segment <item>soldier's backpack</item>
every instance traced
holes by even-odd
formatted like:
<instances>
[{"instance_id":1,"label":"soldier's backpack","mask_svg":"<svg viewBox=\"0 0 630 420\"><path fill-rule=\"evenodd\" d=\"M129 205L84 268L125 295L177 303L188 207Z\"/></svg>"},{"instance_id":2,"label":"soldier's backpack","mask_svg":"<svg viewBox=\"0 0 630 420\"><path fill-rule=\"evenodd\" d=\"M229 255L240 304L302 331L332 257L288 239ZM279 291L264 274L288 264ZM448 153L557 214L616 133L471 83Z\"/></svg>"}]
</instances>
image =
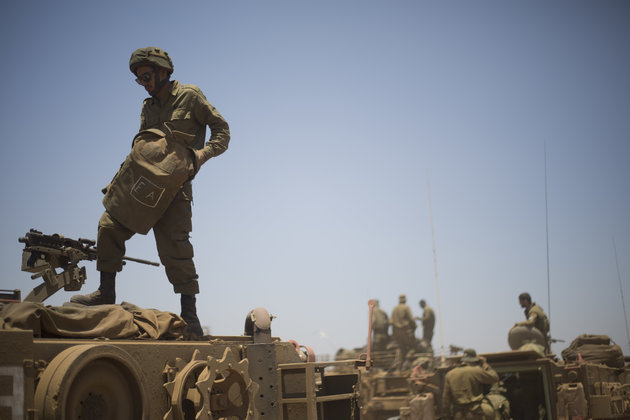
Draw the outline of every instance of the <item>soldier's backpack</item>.
<instances>
[{"instance_id":1,"label":"soldier's backpack","mask_svg":"<svg viewBox=\"0 0 630 420\"><path fill-rule=\"evenodd\" d=\"M193 178L198 168L195 152L190 145L195 136L173 130L165 122L163 130L151 129L141 131L134 137L132 149L106 190L103 204L112 217L133 232L145 234L153 227L168 207L183 184Z\"/></svg>"}]
</instances>

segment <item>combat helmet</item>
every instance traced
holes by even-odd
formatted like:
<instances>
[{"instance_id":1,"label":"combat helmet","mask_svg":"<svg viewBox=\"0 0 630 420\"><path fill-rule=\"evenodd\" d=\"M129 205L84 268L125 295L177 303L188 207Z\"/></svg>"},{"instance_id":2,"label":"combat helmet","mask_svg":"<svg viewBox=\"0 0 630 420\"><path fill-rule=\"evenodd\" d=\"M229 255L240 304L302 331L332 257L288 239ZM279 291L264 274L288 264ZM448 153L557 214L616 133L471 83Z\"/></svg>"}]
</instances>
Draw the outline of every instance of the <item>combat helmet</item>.
<instances>
[{"instance_id":1,"label":"combat helmet","mask_svg":"<svg viewBox=\"0 0 630 420\"><path fill-rule=\"evenodd\" d=\"M143 65L156 66L167 70L169 74L173 74L174 68L173 63L167 52L157 47L147 47L143 48L139 48L132 53L129 63L130 70L135 76L137 67Z\"/></svg>"}]
</instances>

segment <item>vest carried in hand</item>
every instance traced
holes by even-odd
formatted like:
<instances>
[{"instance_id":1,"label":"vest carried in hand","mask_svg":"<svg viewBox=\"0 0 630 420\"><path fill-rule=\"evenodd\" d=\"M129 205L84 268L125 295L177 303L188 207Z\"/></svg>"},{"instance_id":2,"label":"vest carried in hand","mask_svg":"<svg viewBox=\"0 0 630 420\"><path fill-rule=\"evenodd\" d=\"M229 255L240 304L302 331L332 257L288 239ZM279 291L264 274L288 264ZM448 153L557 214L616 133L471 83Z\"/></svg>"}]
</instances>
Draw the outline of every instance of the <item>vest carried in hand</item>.
<instances>
[{"instance_id":1,"label":"vest carried in hand","mask_svg":"<svg viewBox=\"0 0 630 420\"><path fill-rule=\"evenodd\" d=\"M183 184L193 178L198 168L194 150L189 146L195 136L172 130L165 122L164 130L150 129L141 131L134 137L132 149L116 175L108 186L103 204L112 217L129 229L137 233L146 234L157 222L168 207Z\"/></svg>"}]
</instances>

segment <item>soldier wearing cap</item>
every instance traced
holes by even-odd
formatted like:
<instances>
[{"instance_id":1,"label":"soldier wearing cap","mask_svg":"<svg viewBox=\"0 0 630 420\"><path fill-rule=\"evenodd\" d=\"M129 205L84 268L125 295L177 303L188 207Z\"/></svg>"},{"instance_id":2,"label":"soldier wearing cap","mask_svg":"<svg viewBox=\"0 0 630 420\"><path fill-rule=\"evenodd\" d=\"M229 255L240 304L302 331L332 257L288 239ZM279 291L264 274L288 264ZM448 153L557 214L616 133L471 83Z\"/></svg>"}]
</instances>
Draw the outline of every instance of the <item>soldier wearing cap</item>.
<instances>
[{"instance_id":1,"label":"soldier wearing cap","mask_svg":"<svg viewBox=\"0 0 630 420\"><path fill-rule=\"evenodd\" d=\"M442 402L443 411L447 417L451 417L455 420L494 420L495 410L484 394L484 385L491 385L499 381L498 375L486 362L484 358L478 357L474 349L465 349L461 361L461 365L446 373Z\"/></svg>"},{"instance_id":2,"label":"soldier wearing cap","mask_svg":"<svg viewBox=\"0 0 630 420\"><path fill-rule=\"evenodd\" d=\"M134 50L128 65L136 80L150 95L142 104L140 130L165 130L182 133L190 139L189 147L194 151L194 162L197 169L211 158L222 154L228 147L230 133L228 124L206 98L197 86L189 84L183 85L169 78L174 70L173 62L167 52L154 46ZM192 229L192 185L189 181L180 186L174 198L159 219L152 227L159 255L169 281L173 286L175 293L181 294L181 315L188 325L188 332L192 335L204 335L196 312L196 296L199 292L198 277L193 260L193 247L188 238ZM100 273L100 286L97 291L87 295L72 296L71 302L87 305L115 304L115 274L122 270L122 258L125 252L125 242L137 232L122 224L106 210L99 221L97 240L97 269ZM210 127L211 137L206 141L206 127Z\"/></svg>"},{"instance_id":3,"label":"soldier wearing cap","mask_svg":"<svg viewBox=\"0 0 630 420\"><path fill-rule=\"evenodd\" d=\"M410 350L412 350L415 344L415 335L414 335L416 326L414 318L410 308L406 303L406 295L402 293L399 297L399 304L393 309L391 317L392 332L394 340L397 342L400 352L399 365L402 365Z\"/></svg>"},{"instance_id":4,"label":"soldier wearing cap","mask_svg":"<svg viewBox=\"0 0 630 420\"><path fill-rule=\"evenodd\" d=\"M550 325L548 318L540 306L533 302L529 293L524 292L519 295L519 304L524 310L526 321L516 323L515 326L527 326L536 328L540 331L545 339L545 353L549 353L550 351L549 335Z\"/></svg>"}]
</instances>

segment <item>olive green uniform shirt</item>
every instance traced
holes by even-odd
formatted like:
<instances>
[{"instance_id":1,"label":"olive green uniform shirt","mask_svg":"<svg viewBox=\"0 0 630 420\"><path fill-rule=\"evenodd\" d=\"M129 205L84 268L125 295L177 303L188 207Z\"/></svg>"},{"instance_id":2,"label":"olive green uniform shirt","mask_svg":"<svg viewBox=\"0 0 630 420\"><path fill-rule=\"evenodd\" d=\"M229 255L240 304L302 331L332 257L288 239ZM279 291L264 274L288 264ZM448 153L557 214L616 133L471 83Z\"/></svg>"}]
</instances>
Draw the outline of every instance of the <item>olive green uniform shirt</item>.
<instances>
[{"instance_id":1,"label":"olive green uniform shirt","mask_svg":"<svg viewBox=\"0 0 630 420\"><path fill-rule=\"evenodd\" d=\"M401 329L408 329L414 331L416 326L414 318L410 308L407 304L400 303L393 309L391 319L391 323L394 328Z\"/></svg>"},{"instance_id":2,"label":"olive green uniform shirt","mask_svg":"<svg viewBox=\"0 0 630 420\"><path fill-rule=\"evenodd\" d=\"M389 336L388 332L389 326L389 319L387 313L379 307L374 307L372 315L372 325L373 335L372 339L374 351L380 351L385 350L389 342Z\"/></svg>"},{"instance_id":3,"label":"olive green uniform shirt","mask_svg":"<svg viewBox=\"0 0 630 420\"><path fill-rule=\"evenodd\" d=\"M373 311L372 318L372 327L375 333L387 334L389 326L389 320L386 312L376 306Z\"/></svg>"},{"instance_id":4,"label":"olive green uniform shirt","mask_svg":"<svg viewBox=\"0 0 630 420\"><path fill-rule=\"evenodd\" d=\"M400 303L393 309L390 321L391 321L393 338L397 342L400 349L400 357L399 362L401 367L404 360L407 356L409 352L414 346L415 338L414 333L416 326L415 320L409 306L403 303Z\"/></svg>"},{"instance_id":5,"label":"olive green uniform shirt","mask_svg":"<svg viewBox=\"0 0 630 420\"><path fill-rule=\"evenodd\" d=\"M543 333L544 337L548 334L549 330L549 322L547 317L541 307L534 302L529 307L525 309L524 314L525 312L526 321L521 324L526 325L533 326Z\"/></svg>"},{"instance_id":6,"label":"olive green uniform shirt","mask_svg":"<svg viewBox=\"0 0 630 420\"><path fill-rule=\"evenodd\" d=\"M422 325L423 323L423 328L431 329L431 331L434 327L435 323L435 314L432 308L425 304L425 306L423 309L423 315L421 319Z\"/></svg>"},{"instance_id":7,"label":"olive green uniform shirt","mask_svg":"<svg viewBox=\"0 0 630 420\"><path fill-rule=\"evenodd\" d=\"M457 407L471 406L473 403L480 402L484 398L483 389L483 385L489 385L498 382L499 378L497 373L486 363L481 366L474 366L464 365L451 370L446 374L442 401L444 410L449 414L451 403Z\"/></svg>"},{"instance_id":8,"label":"olive green uniform shirt","mask_svg":"<svg viewBox=\"0 0 630 420\"><path fill-rule=\"evenodd\" d=\"M432 308L425 304L423 315L421 320L423 327L423 338L430 342L432 340L435 323L435 314Z\"/></svg>"},{"instance_id":9,"label":"olive green uniform shirt","mask_svg":"<svg viewBox=\"0 0 630 420\"><path fill-rule=\"evenodd\" d=\"M202 150L206 160L219 155L227 150L230 137L229 127L227 123L219 113L208 101L200 89L195 85L190 84L182 85L177 81L172 81L170 95L162 101L152 96L144 100L141 115L141 123L140 130L152 128L161 129L164 122L168 122L173 130L184 132L195 136L191 146L195 149ZM204 144L206 134L206 126L210 127L212 137Z\"/></svg>"},{"instance_id":10,"label":"olive green uniform shirt","mask_svg":"<svg viewBox=\"0 0 630 420\"><path fill-rule=\"evenodd\" d=\"M519 324L521 325L532 326L539 330L543 334L545 342L545 352L550 352L549 331L550 327L548 318L540 306L539 307L534 301L529 307L525 309L524 313L527 320Z\"/></svg>"}]
</instances>

